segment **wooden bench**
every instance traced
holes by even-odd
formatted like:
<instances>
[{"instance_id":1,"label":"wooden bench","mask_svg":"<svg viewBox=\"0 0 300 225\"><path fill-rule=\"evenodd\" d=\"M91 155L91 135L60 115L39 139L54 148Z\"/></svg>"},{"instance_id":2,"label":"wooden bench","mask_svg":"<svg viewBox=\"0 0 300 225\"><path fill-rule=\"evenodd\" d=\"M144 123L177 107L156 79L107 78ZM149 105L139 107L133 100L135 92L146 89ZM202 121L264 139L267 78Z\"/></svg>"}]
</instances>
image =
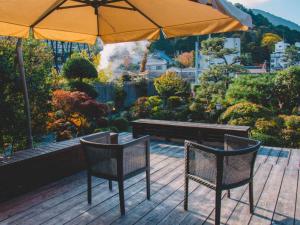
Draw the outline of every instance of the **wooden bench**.
<instances>
[{"instance_id":1,"label":"wooden bench","mask_svg":"<svg viewBox=\"0 0 300 225\"><path fill-rule=\"evenodd\" d=\"M69 176L86 168L84 156L78 137L74 139L55 143L46 144L33 149L23 150L15 153L11 158L0 160L0 201L8 199L12 197L29 191L43 185L47 184L64 177ZM116 134L111 134L111 139L113 142L117 138Z\"/></svg>"},{"instance_id":2,"label":"wooden bench","mask_svg":"<svg viewBox=\"0 0 300 225\"><path fill-rule=\"evenodd\" d=\"M176 138L174 139L192 140L196 141L200 143L209 144L216 146L223 145L224 141L224 134L228 134L233 135L244 137L248 137L249 133L250 127L246 126L234 126L218 124L212 124L189 122L168 121L164 120L140 119L132 122L132 128L133 136L136 137L143 135L148 135L160 137L163 137L167 139Z\"/></svg>"}]
</instances>

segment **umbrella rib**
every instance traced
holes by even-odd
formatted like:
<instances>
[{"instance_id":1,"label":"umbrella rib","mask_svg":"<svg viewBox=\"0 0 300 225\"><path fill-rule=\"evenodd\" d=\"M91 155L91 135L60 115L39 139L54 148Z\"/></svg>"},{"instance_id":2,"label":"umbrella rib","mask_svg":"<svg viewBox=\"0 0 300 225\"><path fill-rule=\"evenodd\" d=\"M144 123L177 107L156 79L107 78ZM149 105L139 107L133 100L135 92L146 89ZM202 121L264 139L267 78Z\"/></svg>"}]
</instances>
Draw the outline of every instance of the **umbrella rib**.
<instances>
[{"instance_id":1,"label":"umbrella rib","mask_svg":"<svg viewBox=\"0 0 300 225\"><path fill-rule=\"evenodd\" d=\"M55 5L51 8L48 9L46 13L40 16L30 27L34 28L32 27L34 27L47 17L53 12L67 1L68 0L61 0L63 1L58 1L56 5Z\"/></svg>"},{"instance_id":2,"label":"umbrella rib","mask_svg":"<svg viewBox=\"0 0 300 225\"><path fill-rule=\"evenodd\" d=\"M130 0L123 0L128 4L134 9L138 12L144 17L148 20L153 24L159 28L162 29L162 28L163 27L158 24L152 19L148 16L142 11L133 4L130 2L128 1Z\"/></svg>"}]
</instances>

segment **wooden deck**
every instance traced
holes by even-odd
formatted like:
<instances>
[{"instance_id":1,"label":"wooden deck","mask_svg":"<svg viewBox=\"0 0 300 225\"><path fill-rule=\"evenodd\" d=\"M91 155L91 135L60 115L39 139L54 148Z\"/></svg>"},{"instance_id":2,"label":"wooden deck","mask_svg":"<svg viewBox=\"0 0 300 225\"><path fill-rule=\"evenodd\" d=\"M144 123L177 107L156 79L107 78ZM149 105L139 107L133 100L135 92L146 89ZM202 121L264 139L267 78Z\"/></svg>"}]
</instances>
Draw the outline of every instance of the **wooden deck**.
<instances>
[{"instance_id":1,"label":"wooden deck","mask_svg":"<svg viewBox=\"0 0 300 225\"><path fill-rule=\"evenodd\" d=\"M179 224L213 224L214 212L214 191L191 181L189 211L185 212L183 208L183 174L184 170L183 153L183 147L172 143L153 141L151 145L151 201L146 201L145 175L141 174L125 182L125 188L126 216L120 217L117 186L114 182L112 193L108 187L108 182L101 179L93 178L93 205L87 205L86 194L86 179L85 172L76 174L9 201L0 204L0 224L14 224L27 225L50 224L56 225L65 224L123 224L168 224L172 225ZM256 165L256 169L254 181L254 191L255 215L249 214L248 195L247 186L231 190L231 200L224 194L222 202L222 224L255 224L259 225L272 224L300 225L300 150L273 148L265 148L260 150Z\"/></svg>"}]
</instances>

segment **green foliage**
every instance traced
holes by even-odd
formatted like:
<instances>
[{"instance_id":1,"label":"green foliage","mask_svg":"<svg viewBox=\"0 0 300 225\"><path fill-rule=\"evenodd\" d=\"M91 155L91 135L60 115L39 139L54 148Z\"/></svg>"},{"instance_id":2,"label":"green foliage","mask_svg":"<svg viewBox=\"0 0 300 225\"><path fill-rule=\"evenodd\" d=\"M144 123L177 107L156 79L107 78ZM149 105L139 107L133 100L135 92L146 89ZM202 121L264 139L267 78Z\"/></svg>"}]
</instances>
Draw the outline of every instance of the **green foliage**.
<instances>
[{"instance_id":1,"label":"green foliage","mask_svg":"<svg viewBox=\"0 0 300 225\"><path fill-rule=\"evenodd\" d=\"M162 109L162 104L163 102L159 96L152 96L150 97L142 97L138 98L131 110L132 116L134 118L149 118L153 117L153 115Z\"/></svg>"},{"instance_id":2,"label":"green foliage","mask_svg":"<svg viewBox=\"0 0 300 225\"><path fill-rule=\"evenodd\" d=\"M114 83L114 89L115 93L114 98L115 105L118 110L122 109L124 106L124 102L126 98L127 94L124 89L124 84L122 80L120 80Z\"/></svg>"},{"instance_id":3,"label":"green foliage","mask_svg":"<svg viewBox=\"0 0 300 225\"><path fill-rule=\"evenodd\" d=\"M165 100L171 96L179 96L186 97L189 93L189 87L187 83L178 75L174 72L167 72L154 80L154 85L156 90L161 97Z\"/></svg>"},{"instance_id":4,"label":"green foliage","mask_svg":"<svg viewBox=\"0 0 300 225\"><path fill-rule=\"evenodd\" d=\"M237 49L225 48L225 42L226 38L224 37L219 37L221 38L216 37L214 38L212 38L202 41L202 53L205 55L209 56L214 59L215 58L220 58L224 60L225 64L228 64L227 60L225 56L235 54L237 53Z\"/></svg>"},{"instance_id":5,"label":"green foliage","mask_svg":"<svg viewBox=\"0 0 300 225\"><path fill-rule=\"evenodd\" d=\"M0 113L1 117L0 130L0 150L5 142L12 143L15 150L23 149L25 147L26 127L26 117L24 111L24 106L23 91L16 61L16 40L11 38L2 38L0 41L0 96ZM30 105L32 120L32 126L34 138L38 137L45 132L47 123L49 107L50 107L48 101L50 98L50 76L53 56L49 48L42 42L32 39L28 39L23 41L23 49L24 63L29 96Z\"/></svg>"},{"instance_id":6,"label":"green foliage","mask_svg":"<svg viewBox=\"0 0 300 225\"><path fill-rule=\"evenodd\" d=\"M299 49L294 45L293 45L286 48L285 53L284 61L287 62L287 66L293 66L297 64L300 60L300 58Z\"/></svg>"},{"instance_id":7,"label":"green foliage","mask_svg":"<svg viewBox=\"0 0 300 225\"><path fill-rule=\"evenodd\" d=\"M62 72L65 77L69 79L77 79L77 78L81 80L84 78L96 78L98 74L96 69L92 62L87 59L83 57L79 56L76 55L76 56L68 58L64 65L63 64Z\"/></svg>"},{"instance_id":8,"label":"green foliage","mask_svg":"<svg viewBox=\"0 0 300 225\"><path fill-rule=\"evenodd\" d=\"M277 72L275 79L275 91L274 91L277 102L278 100L278 105L279 109L281 112L290 114L295 106L299 106L300 92L300 67L298 66L294 66L282 71Z\"/></svg>"},{"instance_id":9,"label":"green foliage","mask_svg":"<svg viewBox=\"0 0 300 225\"><path fill-rule=\"evenodd\" d=\"M115 127L120 131L128 131L129 123L127 119L122 117L117 117L119 118L116 118L111 121L111 125L114 127Z\"/></svg>"},{"instance_id":10,"label":"green foliage","mask_svg":"<svg viewBox=\"0 0 300 225\"><path fill-rule=\"evenodd\" d=\"M283 141L283 145L287 147L298 148L300 147L300 116L290 115L292 116L286 115L282 115L278 116L283 120L283 125L281 133L281 136Z\"/></svg>"},{"instance_id":11,"label":"green foliage","mask_svg":"<svg viewBox=\"0 0 300 225\"><path fill-rule=\"evenodd\" d=\"M92 85L79 81L70 81L69 84L70 90L73 91L78 91L83 92L90 96L90 97L94 99L97 98L98 94L96 90Z\"/></svg>"},{"instance_id":12,"label":"green foliage","mask_svg":"<svg viewBox=\"0 0 300 225\"><path fill-rule=\"evenodd\" d=\"M180 106L181 106L183 101L181 97L177 96L170 96L167 101L167 105L170 109L174 109Z\"/></svg>"},{"instance_id":13,"label":"green foliage","mask_svg":"<svg viewBox=\"0 0 300 225\"><path fill-rule=\"evenodd\" d=\"M229 87L226 93L226 100L231 104L235 104L239 102L246 101L252 102L258 104L266 106L273 106L275 101L273 97L274 87L274 76L270 74L260 75L242 75L237 78L233 80L233 82Z\"/></svg>"},{"instance_id":14,"label":"green foliage","mask_svg":"<svg viewBox=\"0 0 300 225\"><path fill-rule=\"evenodd\" d=\"M254 126L257 119L260 118L268 118L272 116L272 114L270 110L260 105L249 102L241 102L229 107L221 116L221 121L226 122L229 124L234 125L243 125Z\"/></svg>"}]
</instances>

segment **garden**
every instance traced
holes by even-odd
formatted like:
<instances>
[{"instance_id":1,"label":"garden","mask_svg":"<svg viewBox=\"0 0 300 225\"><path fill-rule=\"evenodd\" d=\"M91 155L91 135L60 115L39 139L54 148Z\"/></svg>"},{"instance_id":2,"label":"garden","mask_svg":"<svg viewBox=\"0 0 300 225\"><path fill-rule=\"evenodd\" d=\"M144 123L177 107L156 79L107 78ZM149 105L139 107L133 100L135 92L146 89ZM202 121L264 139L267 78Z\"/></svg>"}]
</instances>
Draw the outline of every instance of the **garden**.
<instances>
[{"instance_id":1,"label":"garden","mask_svg":"<svg viewBox=\"0 0 300 225\"><path fill-rule=\"evenodd\" d=\"M99 102L95 84L108 82L111 74L103 70L97 71L100 57L98 52L88 53L84 51L72 53L63 65L60 71L53 69L53 55L46 43L31 39L24 41L24 58L32 116L32 126L35 146L45 142L65 140L96 132L108 130L119 132L130 130L130 121L141 118L212 123L218 123L234 125L246 125L251 127L251 136L269 146L300 147L300 67L292 65L288 68L279 72L256 75L249 74L239 65L235 63L212 66L200 76L198 85L191 85L174 72L166 72L154 80L154 84L156 95L147 97L147 79L143 77L130 77L127 73L113 81L114 91L113 101L105 102ZM15 59L15 39L11 38L0 39L0 68L1 92L0 104L2 121L0 125L0 144L2 150L10 144L15 152L26 148L26 118L24 114L24 105L22 89ZM207 55L220 58L227 54L232 54L228 49L224 49L223 39L217 38L203 43ZM124 89L124 84L129 81L134 83L139 97L132 106L124 106L124 100L127 94Z\"/></svg>"}]
</instances>

